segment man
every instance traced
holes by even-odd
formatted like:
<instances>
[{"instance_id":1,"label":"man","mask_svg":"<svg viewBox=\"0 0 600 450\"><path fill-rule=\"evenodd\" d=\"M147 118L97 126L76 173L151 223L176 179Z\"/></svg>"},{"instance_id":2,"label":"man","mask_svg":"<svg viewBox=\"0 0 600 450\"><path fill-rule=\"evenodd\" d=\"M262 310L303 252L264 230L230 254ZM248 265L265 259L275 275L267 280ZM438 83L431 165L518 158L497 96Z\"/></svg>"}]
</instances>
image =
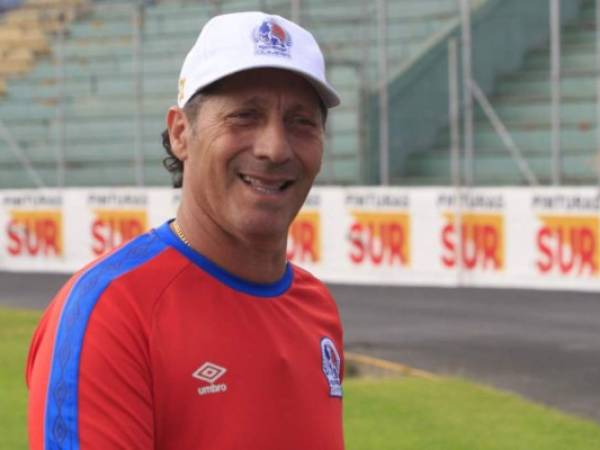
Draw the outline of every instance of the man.
<instances>
[{"instance_id":1,"label":"man","mask_svg":"<svg viewBox=\"0 0 600 450\"><path fill-rule=\"evenodd\" d=\"M336 306L324 286L308 273L286 262L287 229L304 201L321 165L326 109L340 103L336 93L326 82L323 57L310 32L280 17L254 12L218 16L207 23L185 60L181 72L178 105L167 112L168 135L164 137L176 185L182 181L182 198L176 219L141 236L76 274L61 290L44 315L32 341L27 368L30 446L34 449L61 449L338 450L343 448L341 375L343 370L342 331Z\"/></svg>"}]
</instances>

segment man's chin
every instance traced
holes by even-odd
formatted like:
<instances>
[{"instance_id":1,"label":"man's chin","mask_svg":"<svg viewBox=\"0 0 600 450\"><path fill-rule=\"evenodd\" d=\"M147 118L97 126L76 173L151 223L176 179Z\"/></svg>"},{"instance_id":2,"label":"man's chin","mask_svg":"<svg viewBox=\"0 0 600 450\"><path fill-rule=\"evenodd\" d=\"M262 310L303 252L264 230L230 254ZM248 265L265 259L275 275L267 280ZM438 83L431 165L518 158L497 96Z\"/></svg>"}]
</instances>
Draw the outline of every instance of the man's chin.
<instances>
[{"instance_id":1,"label":"man's chin","mask_svg":"<svg viewBox=\"0 0 600 450\"><path fill-rule=\"evenodd\" d=\"M257 215L257 217L247 218L243 221L239 230L246 239L251 239L262 240L267 239L275 242L279 239L286 240L288 231L291 221L285 220L282 216L282 214L274 215L264 214L266 215Z\"/></svg>"}]
</instances>

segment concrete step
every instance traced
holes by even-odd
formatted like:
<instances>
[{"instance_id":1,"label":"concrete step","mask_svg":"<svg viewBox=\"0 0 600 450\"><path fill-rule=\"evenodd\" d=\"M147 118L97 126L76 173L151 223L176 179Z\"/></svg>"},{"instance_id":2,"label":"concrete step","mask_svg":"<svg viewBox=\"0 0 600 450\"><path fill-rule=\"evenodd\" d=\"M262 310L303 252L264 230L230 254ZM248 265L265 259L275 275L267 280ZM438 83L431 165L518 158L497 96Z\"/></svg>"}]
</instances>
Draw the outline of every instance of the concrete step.
<instances>
[{"instance_id":1,"label":"concrete step","mask_svg":"<svg viewBox=\"0 0 600 450\"><path fill-rule=\"evenodd\" d=\"M576 68L583 70L595 70L596 66L595 51L595 46L586 44L575 45L563 48L561 58L561 63L563 67ZM524 69L546 70L550 70L550 53L548 48L530 52L527 56L525 62Z\"/></svg>"},{"instance_id":2,"label":"concrete step","mask_svg":"<svg viewBox=\"0 0 600 450\"><path fill-rule=\"evenodd\" d=\"M495 93L499 95L542 94L548 94L552 92L552 84L548 76L547 79L523 79L519 80L515 79L506 80L502 80L495 86ZM561 95L568 96L591 96L596 95L598 87L597 88L598 81L597 77L562 77L560 84Z\"/></svg>"},{"instance_id":3,"label":"concrete step","mask_svg":"<svg viewBox=\"0 0 600 450\"><path fill-rule=\"evenodd\" d=\"M476 184L493 185L520 184L526 184L526 180L519 170L517 163L504 151L500 149L488 149L480 151L476 150L475 162L475 178ZM597 170L597 157L587 152L564 152L562 160L562 170L565 183L583 184L597 181L598 177ZM413 155L407 160L406 173L413 178L421 176L434 177L443 177L449 179L450 158L448 151L434 151L429 155ZM530 168L541 183L549 183L552 177L552 160L549 154L545 155L537 155L533 152L525 152L525 156Z\"/></svg>"},{"instance_id":4,"label":"concrete step","mask_svg":"<svg viewBox=\"0 0 600 450\"><path fill-rule=\"evenodd\" d=\"M523 80L544 81L549 79L550 75L547 70L532 69L528 70L519 70L509 74L503 75L498 81L514 81ZM561 67L561 77L568 78L592 78L596 76L597 70L595 69L590 69L574 67Z\"/></svg>"},{"instance_id":5,"label":"concrete step","mask_svg":"<svg viewBox=\"0 0 600 450\"><path fill-rule=\"evenodd\" d=\"M63 92L67 98L74 99L85 97L102 97L124 95L131 96L135 91L135 80L130 76L119 74L104 76L97 76L79 77L75 79L66 79L64 86L50 82L25 85L25 83L11 84L6 100L18 102L36 99L46 99L57 100ZM170 93L174 100L176 93L175 85L177 78L174 74L145 76L142 81L142 90L146 94L167 97Z\"/></svg>"},{"instance_id":6,"label":"concrete step","mask_svg":"<svg viewBox=\"0 0 600 450\"><path fill-rule=\"evenodd\" d=\"M551 101L518 103L516 102L501 102L492 100L492 105L495 111L505 124L521 124L526 127L529 126L537 126L549 124L551 117ZM560 110L561 122L563 125L588 126L596 122L597 110L596 102L590 101L572 102L562 101ZM482 110L478 108L476 114L477 119L482 122L488 122Z\"/></svg>"},{"instance_id":7,"label":"concrete step","mask_svg":"<svg viewBox=\"0 0 600 450\"><path fill-rule=\"evenodd\" d=\"M79 98L75 101L67 101L65 105L65 120L80 119L96 120L101 118L130 119L135 116L136 106L133 96L118 96L116 97L85 97ZM26 120L43 119L49 120L57 118L57 101L45 101L33 100L29 102L0 102L0 117L7 118L11 120ZM176 99L171 95L167 97L152 97L144 100L144 109L149 116L166 112L168 107L174 104Z\"/></svg>"},{"instance_id":8,"label":"concrete step","mask_svg":"<svg viewBox=\"0 0 600 450\"><path fill-rule=\"evenodd\" d=\"M103 58L85 58L69 60L65 62L64 67L65 75L69 78L73 77L94 75L100 77L108 76L117 74L133 76L134 70L134 62L131 56L108 55L110 56ZM167 54L162 56L159 54L151 58L144 59L142 65L145 74L152 76L163 74L175 74L173 79L177 80L179 69L183 60L181 55ZM59 76L59 65L55 60L44 59L37 64L32 72L27 75L27 79L33 80L54 79Z\"/></svg>"},{"instance_id":9,"label":"concrete step","mask_svg":"<svg viewBox=\"0 0 600 450\"><path fill-rule=\"evenodd\" d=\"M67 143L64 153L65 159L69 164L76 165L100 162L110 162L114 164L125 163L134 159L134 143L132 139L102 139L96 138L85 141L72 141ZM57 145L55 141L43 140L30 140L26 142L18 142L21 150L28 160L36 164L48 164L56 161ZM143 143L142 152L147 159L159 162L165 156L159 135L154 139ZM0 142L0 163L4 165L16 160L4 142Z\"/></svg>"},{"instance_id":10,"label":"concrete step","mask_svg":"<svg viewBox=\"0 0 600 450\"><path fill-rule=\"evenodd\" d=\"M583 44L594 45L596 41L596 29L595 23L588 23L588 26L577 24L563 29L561 37L561 41L563 45L573 45Z\"/></svg>"},{"instance_id":11,"label":"concrete step","mask_svg":"<svg viewBox=\"0 0 600 450\"><path fill-rule=\"evenodd\" d=\"M552 147L550 128L544 129L537 128L531 129L516 128L508 129L512 139L517 147L524 151L525 149L529 152L548 156ZM588 128L562 127L560 137L561 147L564 151L587 152L593 153L597 147L597 135L595 125ZM504 145L499 135L489 126L481 126L475 130L474 139L474 144L476 148L486 149L487 148L504 148ZM443 133L438 141L444 148L448 148L449 144L447 134Z\"/></svg>"},{"instance_id":12,"label":"concrete step","mask_svg":"<svg viewBox=\"0 0 600 450\"><path fill-rule=\"evenodd\" d=\"M132 117L128 122L121 119L106 118L102 120L70 120L65 122L65 134L67 141L92 141L98 138L105 140L109 137L114 140L128 139L132 141L135 134L135 124ZM7 125L13 137L20 142L25 142L37 140L55 140L59 132L57 120L47 121L39 121L21 122L12 121ZM145 119L143 125L143 136L149 140L158 138L160 134L166 128L164 114Z\"/></svg>"},{"instance_id":13,"label":"concrete step","mask_svg":"<svg viewBox=\"0 0 600 450\"><path fill-rule=\"evenodd\" d=\"M134 166L131 162L127 164L107 164L101 163L78 166L70 165L65 175L66 186L92 187L109 186L135 186L135 175ZM16 163L0 165L0 188L9 189L30 188L35 187L33 182L24 172L21 166ZM167 170L153 162L145 165L144 170L144 178L146 186L170 186L170 178ZM56 165L34 166L48 188L56 186Z\"/></svg>"}]
</instances>

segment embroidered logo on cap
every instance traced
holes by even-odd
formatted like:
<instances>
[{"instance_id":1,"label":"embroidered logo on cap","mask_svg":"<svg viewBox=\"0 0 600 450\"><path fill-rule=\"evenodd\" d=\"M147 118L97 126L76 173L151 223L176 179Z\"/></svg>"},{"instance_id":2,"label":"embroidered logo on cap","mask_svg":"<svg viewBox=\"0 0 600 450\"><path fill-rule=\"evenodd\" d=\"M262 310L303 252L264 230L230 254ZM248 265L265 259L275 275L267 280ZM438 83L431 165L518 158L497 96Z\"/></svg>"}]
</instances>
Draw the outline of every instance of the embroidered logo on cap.
<instances>
[{"instance_id":1,"label":"embroidered logo on cap","mask_svg":"<svg viewBox=\"0 0 600 450\"><path fill-rule=\"evenodd\" d=\"M325 337L321 340L322 368L323 372L329 384L330 390L329 395L333 397L342 397L343 394L340 377L341 365L341 359L333 341L329 337Z\"/></svg>"},{"instance_id":2,"label":"embroidered logo on cap","mask_svg":"<svg viewBox=\"0 0 600 450\"><path fill-rule=\"evenodd\" d=\"M290 57L290 50L292 43L290 34L280 25L275 22L274 19L270 18L262 22L263 23L254 30L253 36L256 46L256 54Z\"/></svg>"}]
</instances>

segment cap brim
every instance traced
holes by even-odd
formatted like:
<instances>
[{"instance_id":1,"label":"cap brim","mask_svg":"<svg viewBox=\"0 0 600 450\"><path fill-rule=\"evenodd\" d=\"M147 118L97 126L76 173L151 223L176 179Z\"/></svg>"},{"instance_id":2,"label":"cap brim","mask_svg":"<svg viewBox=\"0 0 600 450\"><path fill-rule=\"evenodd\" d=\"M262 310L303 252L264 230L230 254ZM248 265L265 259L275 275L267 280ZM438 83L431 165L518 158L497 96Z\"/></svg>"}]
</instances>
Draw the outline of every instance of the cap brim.
<instances>
[{"instance_id":1,"label":"cap brim","mask_svg":"<svg viewBox=\"0 0 600 450\"><path fill-rule=\"evenodd\" d=\"M231 67L229 71L220 72L218 76L205 79L188 98L185 103L195 94L208 86L229 76L242 72L256 69L269 68L285 70L289 71L301 76L308 81L315 90L327 108L332 108L340 104L340 97L333 87L307 72L297 69L297 67L291 66L278 61L274 61L269 63L257 63L250 65L239 65L235 67Z\"/></svg>"}]
</instances>

